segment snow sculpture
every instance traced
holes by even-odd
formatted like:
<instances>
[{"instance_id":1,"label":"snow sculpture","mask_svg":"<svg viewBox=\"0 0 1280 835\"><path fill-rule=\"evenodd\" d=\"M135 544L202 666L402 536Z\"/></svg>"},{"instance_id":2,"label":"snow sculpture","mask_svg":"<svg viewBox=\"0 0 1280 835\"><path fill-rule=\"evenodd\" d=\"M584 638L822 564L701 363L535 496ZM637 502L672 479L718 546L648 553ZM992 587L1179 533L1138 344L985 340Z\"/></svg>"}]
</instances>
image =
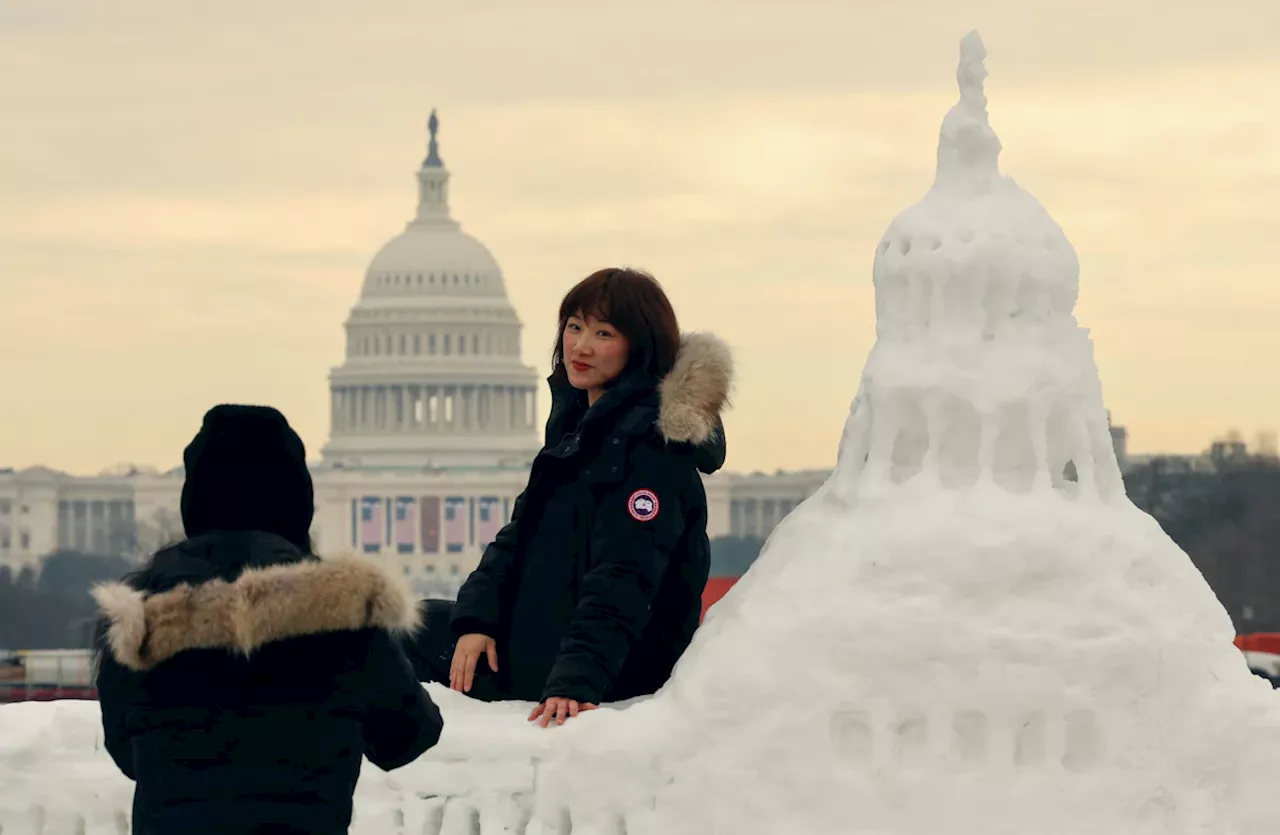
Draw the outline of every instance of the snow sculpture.
<instances>
[{"instance_id":1,"label":"snow sculpture","mask_svg":"<svg viewBox=\"0 0 1280 835\"><path fill-rule=\"evenodd\" d=\"M713 820L732 832L983 833L1264 833L1280 826L1265 787L1280 779L1280 697L1246 669L1229 618L1189 559L1126 495L1112 448L1090 338L1072 316L1078 293L1078 260L1061 230L1034 197L998 171L999 140L989 125L983 88L985 50L976 31L961 42L960 100L942 122L936 182L924 198L893 221L875 253L877 333L828 483L778 527L752 570L717 608L653 707L665 706L683 748L663 752L669 779L706 788Z\"/></svg>"},{"instance_id":2,"label":"snow sculpture","mask_svg":"<svg viewBox=\"0 0 1280 835\"><path fill-rule=\"evenodd\" d=\"M715 608L663 692L635 705L597 710L549 732L527 726L528 706L482 705L432 685L447 720L442 743L420 761L389 776L367 767L359 785L353 833L560 835L836 835L1272 835L1280 826L1273 786L1280 784L1280 696L1247 669L1226 614L1186 555L1124 493L1109 437L1089 336L1074 320L1079 267L1071 245L1037 200L998 171L999 142L987 121L982 42L974 32L961 43L960 100L942 122L936 182L923 200L894 219L874 257L878 334L840 443L838 464L825 486L776 528L755 566ZM61 703L0 708L0 827L5 832L126 832L130 787L100 749L94 705Z\"/></svg>"}]
</instances>

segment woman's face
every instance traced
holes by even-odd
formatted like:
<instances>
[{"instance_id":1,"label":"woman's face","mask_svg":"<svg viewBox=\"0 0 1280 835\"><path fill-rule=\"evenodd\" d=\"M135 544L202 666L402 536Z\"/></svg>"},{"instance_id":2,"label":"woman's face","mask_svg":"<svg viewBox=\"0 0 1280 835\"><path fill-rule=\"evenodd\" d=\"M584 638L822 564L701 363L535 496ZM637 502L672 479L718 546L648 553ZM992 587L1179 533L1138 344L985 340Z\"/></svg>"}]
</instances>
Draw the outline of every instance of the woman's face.
<instances>
[{"instance_id":1,"label":"woman's face","mask_svg":"<svg viewBox=\"0 0 1280 835\"><path fill-rule=\"evenodd\" d=\"M630 351L629 341L610 324L593 316L579 313L568 318L562 335L565 369L569 383L577 389L586 390L594 401L608 384L620 375L626 367Z\"/></svg>"}]
</instances>

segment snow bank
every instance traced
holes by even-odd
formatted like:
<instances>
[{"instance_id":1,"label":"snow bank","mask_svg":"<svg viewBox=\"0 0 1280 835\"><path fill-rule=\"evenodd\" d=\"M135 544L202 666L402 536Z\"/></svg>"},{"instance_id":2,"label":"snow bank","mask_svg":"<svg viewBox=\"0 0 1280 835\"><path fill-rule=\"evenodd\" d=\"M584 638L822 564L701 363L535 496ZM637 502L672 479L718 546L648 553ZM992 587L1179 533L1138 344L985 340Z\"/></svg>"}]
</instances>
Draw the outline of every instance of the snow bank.
<instances>
[{"instance_id":1,"label":"snow bank","mask_svg":"<svg viewBox=\"0 0 1280 835\"><path fill-rule=\"evenodd\" d=\"M753 568L716 608L661 694L623 709L601 709L550 731L527 726L524 705L479 705L432 686L448 722L442 743L419 762L388 776L368 767L359 785L354 833L565 833L960 835L1272 835L1279 825L1273 787L1280 781L1280 697L1246 667L1225 612L1186 555L1126 498L1111 447L1091 340L1073 319L1079 279L1077 257L1062 231L1034 197L998 172L1000 145L986 113L984 48L974 32L961 45L960 100L942 123L935 186L891 224L874 257L879 337L866 365L829 482L776 529ZM95 704L63 703L0 708L0 824L5 832L116 832L126 825L131 788L100 748Z\"/></svg>"}]
</instances>

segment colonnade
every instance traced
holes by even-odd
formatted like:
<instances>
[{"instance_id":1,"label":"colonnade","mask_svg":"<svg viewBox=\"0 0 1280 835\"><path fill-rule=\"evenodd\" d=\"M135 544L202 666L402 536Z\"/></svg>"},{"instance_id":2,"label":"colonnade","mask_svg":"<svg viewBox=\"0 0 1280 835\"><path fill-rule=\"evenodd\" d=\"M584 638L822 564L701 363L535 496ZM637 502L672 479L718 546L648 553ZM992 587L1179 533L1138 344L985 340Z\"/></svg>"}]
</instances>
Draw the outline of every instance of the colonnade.
<instances>
[{"instance_id":1,"label":"colonnade","mask_svg":"<svg viewBox=\"0 0 1280 835\"><path fill-rule=\"evenodd\" d=\"M492 432L521 432L535 425L534 404L535 391L532 387L477 384L390 384L382 385L334 386L331 392L331 423L335 434L433 433L481 431Z\"/></svg>"}]
</instances>

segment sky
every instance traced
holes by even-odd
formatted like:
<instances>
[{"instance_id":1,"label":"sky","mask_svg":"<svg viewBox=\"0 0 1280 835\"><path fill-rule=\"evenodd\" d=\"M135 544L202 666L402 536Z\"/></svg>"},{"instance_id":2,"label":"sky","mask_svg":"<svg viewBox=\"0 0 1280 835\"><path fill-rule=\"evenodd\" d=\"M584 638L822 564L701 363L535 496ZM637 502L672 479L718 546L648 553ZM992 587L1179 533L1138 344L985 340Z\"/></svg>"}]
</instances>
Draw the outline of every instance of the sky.
<instances>
[{"instance_id":1,"label":"sky","mask_svg":"<svg viewBox=\"0 0 1280 835\"><path fill-rule=\"evenodd\" d=\"M438 107L454 217L495 254L524 325L523 357L545 375L559 298L576 280L606 264L650 269L669 291L684 328L716 332L735 348L739 386L726 423L732 471L829 467L874 336L873 249L895 215L921 198L932 183L939 123L954 100L959 38L976 27L987 45L989 115L1004 147L1000 168L1042 201L1076 247L1082 268L1078 320L1092 335L1107 405L1137 452L1196 452L1232 428L1248 438L1280 427L1280 281L1280 41L1280 3L1260 0L895 0L894 4L858 0L367 2L324 0L182 4L161 0L4 0L0 6L0 468L42 465L86 475L123 462L170 467L215 402L271 403L285 412L314 454L328 438L327 372L343 361L344 323L373 254L411 218L430 108Z\"/></svg>"}]
</instances>

